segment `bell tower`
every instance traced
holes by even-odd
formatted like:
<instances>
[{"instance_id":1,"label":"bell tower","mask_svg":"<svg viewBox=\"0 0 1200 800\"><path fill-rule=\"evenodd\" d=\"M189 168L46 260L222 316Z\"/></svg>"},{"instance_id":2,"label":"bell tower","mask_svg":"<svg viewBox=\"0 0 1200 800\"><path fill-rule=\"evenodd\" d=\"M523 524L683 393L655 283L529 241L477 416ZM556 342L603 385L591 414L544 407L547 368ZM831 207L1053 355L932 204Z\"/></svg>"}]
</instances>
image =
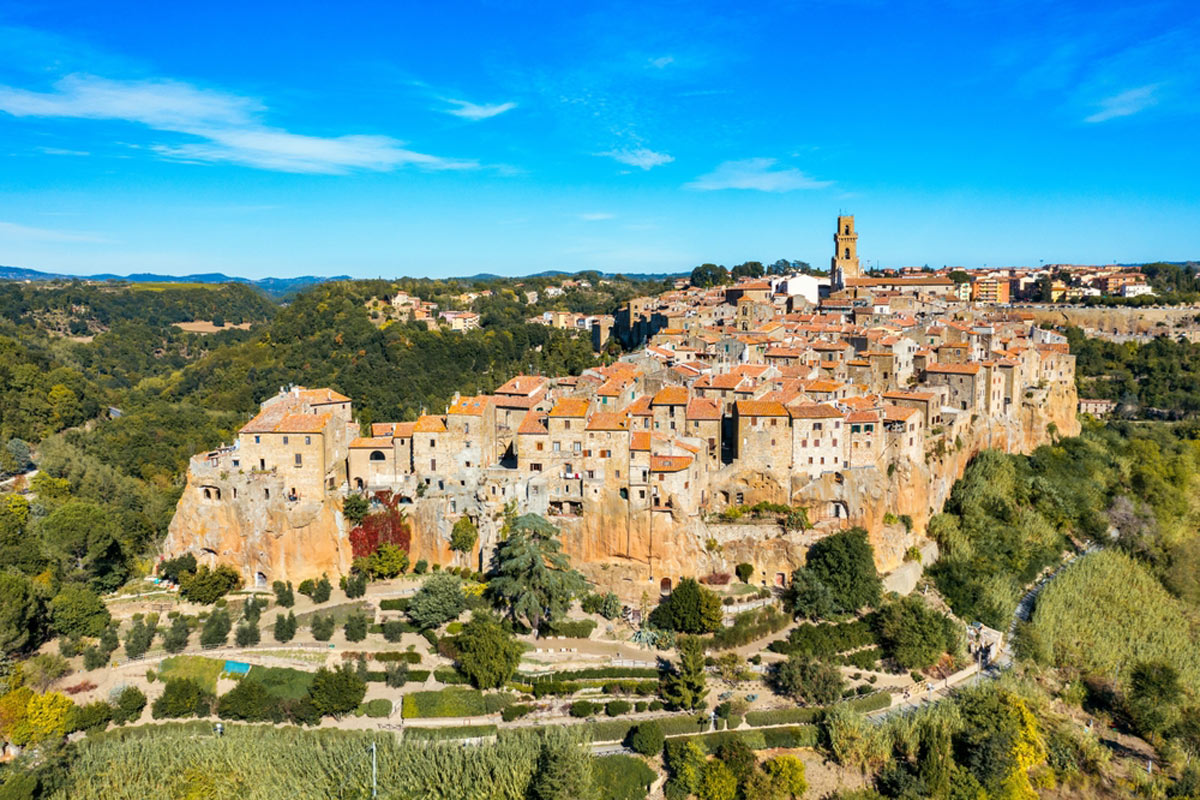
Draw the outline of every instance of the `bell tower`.
<instances>
[{"instance_id":1,"label":"bell tower","mask_svg":"<svg viewBox=\"0 0 1200 800\"><path fill-rule=\"evenodd\" d=\"M837 225L834 236L835 252L831 262L831 280L832 288L836 291L844 288L848 279L856 279L860 277L860 270L857 252L857 235L855 231L853 215L837 216Z\"/></svg>"}]
</instances>

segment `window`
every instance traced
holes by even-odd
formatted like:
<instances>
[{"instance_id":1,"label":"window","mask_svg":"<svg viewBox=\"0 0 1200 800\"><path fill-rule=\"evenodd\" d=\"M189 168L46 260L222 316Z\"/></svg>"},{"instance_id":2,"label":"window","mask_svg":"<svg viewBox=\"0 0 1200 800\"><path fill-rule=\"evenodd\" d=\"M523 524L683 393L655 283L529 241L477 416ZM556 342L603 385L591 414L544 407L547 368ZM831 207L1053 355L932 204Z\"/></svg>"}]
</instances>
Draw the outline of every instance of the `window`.
<instances>
[{"instance_id":1,"label":"window","mask_svg":"<svg viewBox=\"0 0 1200 800\"><path fill-rule=\"evenodd\" d=\"M469 422L464 424L464 433L465 435L469 435L470 433L470 424Z\"/></svg>"},{"instance_id":2,"label":"window","mask_svg":"<svg viewBox=\"0 0 1200 800\"><path fill-rule=\"evenodd\" d=\"M295 457L295 467L302 467L302 454L296 453L294 459Z\"/></svg>"},{"instance_id":3,"label":"window","mask_svg":"<svg viewBox=\"0 0 1200 800\"><path fill-rule=\"evenodd\" d=\"M430 462L430 470L435 472L436 468L436 459L431 459Z\"/></svg>"},{"instance_id":4,"label":"window","mask_svg":"<svg viewBox=\"0 0 1200 800\"><path fill-rule=\"evenodd\" d=\"M264 499L269 499L270 497L270 490L268 489L264 489Z\"/></svg>"},{"instance_id":5,"label":"window","mask_svg":"<svg viewBox=\"0 0 1200 800\"><path fill-rule=\"evenodd\" d=\"M740 505L744 504L744 495L741 491L736 494L736 504Z\"/></svg>"},{"instance_id":6,"label":"window","mask_svg":"<svg viewBox=\"0 0 1200 800\"><path fill-rule=\"evenodd\" d=\"M640 488L639 493L639 499L645 499L645 490Z\"/></svg>"},{"instance_id":7,"label":"window","mask_svg":"<svg viewBox=\"0 0 1200 800\"><path fill-rule=\"evenodd\" d=\"M289 442L289 437L285 435L285 436L282 437L282 443L286 446Z\"/></svg>"},{"instance_id":8,"label":"window","mask_svg":"<svg viewBox=\"0 0 1200 800\"><path fill-rule=\"evenodd\" d=\"M544 443L540 441L536 443L536 448L534 448L538 451L543 451L544 447Z\"/></svg>"},{"instance_id":9,"label":"window","mask_svg":"<svg viewBox=\"0 0 1200 800\"><path fill-rule=\"evenodd\" d=\"M542 465L539 463L531 463L530 468L532 472L538 472L542 471Z\"/></svg>"},{"instance_id":10,"label":"window","mask_svg":"<svg viewBox=\"0 0 1200 800\"><path fill-rule=\"evenodd\" d=\"M311 436L305 436L305 445L311 445Z\"/></svg>"},{"instance_id":11,"label":"window","mask_svg":"<svg viewBox=\"0 0 1200 800\"><path fill-rule=\"evenodd\" d=\"M569 430L571 426L571 424L570 420L564 420L564 430Z\"/></svg>"},{"instance_id":12,"label":"window","mask_svg":"<svg viewBox=\"0 0 1200 800\"><path fill-rule=\"evenodd\" d=\"M237 459L233 459L232 462L232 466L234 467L238 467L240 463L241 462Z\"/></svg>"},{"instance_id":13,"label":"window","mask_svg":"<svg viewBox=\"0 0 1200 800\"><path fill-rule=\"evenodd\" d=\"M582 447L580 442L574 442L572 448L573 452L577 453L577 454L581 452Z\"/></svg>"},{"instance_id":14,"label":"window","mask_svg":"<svg viewBox=\"0 0 1200 800\"><path fill-rule=\"evenodd\" d=\"M261 442L261 437L257 435L255 436L254 437L254 443L256 444L260 444Z\"/></svg>"},{"instance_id":15,"label":"window","mask_svg":"<svg viewBox=\"0 0 1200 800\"><path fill-rule=\"evenodd\" d=\"M436 446L436 440L432 438L429 441L429 447L431 448L435 448Z\"/></svg>"},{"instance_id":16,"label":"window","mask_svg":"<svg viewBox=\"0 0 1200 800\"><path fill-rule=\"evenodd\" d=\"M594 479L595 475L594 470L587 470L586 473L588 479Z\"/></svg>"},{"instance_id":17,"label":"window","mask_svg":"<svg viewBox=\"0 0 1200 800\"><path fill-rule=\"evenodd\" d=\"M385 461L386 457L383 451L375 450L370 453L369 460L373 462L378 462Z\"/></svg>"},{"instance_id":18,"label":"window","mask_svg":"<svg viewBox=\"0 0 1200 800\"><path fill-rule=\"evenodd\" d=\"M450 504L450 512L454 514L457 510L456 500L451 499Z\"/></svg>"},{"instance_id":19,"label":"window","mask_svg":"<svg viewBox=\"0 0 1200 800\"><path fill-rule=\"evenodd\" d=\"M553 452L557 453L561 451L561 442L556 441L552 443L552 448Z\"/></svg>"},{"instance_id":20,"label":"window","mask_svg":"<svg viewBox=\"0 0 1200 800\"><path fill-rule=\"evenodd\" d=\"M621 476L620 470L618 469L616 470L615 471L615 477L619 479Z\"/></svg>"},{"instance_id":21,"label":"window","mask_svg":"<svg viewBox=\"0 0 1200 800\"><path fill-rule=\"evenodd\" d=\"M844 258L848 260L851 256L850 255L850 248L846 247L848 248L844 248Z\"/></svg>"}]
</instances>

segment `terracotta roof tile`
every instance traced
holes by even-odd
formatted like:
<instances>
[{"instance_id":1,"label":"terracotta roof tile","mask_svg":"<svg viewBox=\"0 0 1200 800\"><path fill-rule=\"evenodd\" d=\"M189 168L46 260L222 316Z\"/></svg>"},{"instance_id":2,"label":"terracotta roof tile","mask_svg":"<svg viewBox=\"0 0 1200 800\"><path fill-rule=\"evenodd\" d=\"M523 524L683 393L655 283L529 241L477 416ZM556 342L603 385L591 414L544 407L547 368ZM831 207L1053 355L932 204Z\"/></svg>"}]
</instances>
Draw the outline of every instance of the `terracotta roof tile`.
<instances>
[{"instance_id":1,"label":"terracotta roof tile","mask_svg":"<svg viewBox=\"0 0 1200 800\"><path fill-rule=\"evenodd\" d=\"M936 374L946 374L977 375L981 369L979 363L961 364L944 364L934 363L926 366L926 372L930 372Z\"/></svg>"},{"instance_id":2,"label":"terracotta roof tile","mask_svg":"<svg viewBox=\"0 0 1200 800\"><path fill-rule=\"evenodd\" d=\"M518 434L547 434L548 432L544 424L544 417L534 410L530 410L524 416L518 430Z\"/></svg>"},{"instance_id":3,"label":"terracotta roof tile","mask_svg":"<svg viewBox=\"0 0 1200 800\"><path fill-rule=\"evenodd\" d=\"M689 394L686 387L671 385L661 389L654 395L651 405L686 405L689 398Z\"/></svg>"},{"instance_id":4,"label":"terracotta roof tile","mask_svg":"<svg viewBox=\"0 0 1200 800\"><path fill-rule=\"evenodd\" d=\"M391 436L385 436L383 437L360 437L351 441L349 445L349 449L390 449L392 446L392 440Z\"/></svg>"},{"instance_id":5,"label":"terracotta roof tile","mask_svg":"<svg viewBox=\"0 0 1200 800\"><path fill-rule=\"evenodd\" d=\"M477 416L482 416L487 408L491 403L491 397L487 395L480 395L472 397L461 397L458 401L451 404L447 411L447 414Z\"/></svg>"},{"instance_id":6,"label":"terracotta roof tile","mask_svg":"<svg viewBox=\"0 0 1200 800\"><path fill-rule=\"evenodd\" d=\"M597 412L592 414L587 423L586 430L605 430L609 431L624 430L628 430L628 419L625 415L614 412Z\"/></svg>"},{"instance_id":7,"label":"terracotta roof tile","mask_svg":"<svg viewBox=\"0 0 1200 800\"><path fill-rule=\"evenodd\" d=\"M285 433L322 433L332 417L330 412L318 414L287 414L275 428L274 432Z\"/></svg>"},{"instance_id":8,"label":"terracotta roof tile","mask_svg":"<svg viewBox=\"0 0 1200 800\"><path fill-rule=\"evenodd\" d=\"M569 417L578 418L587 416L589 401L582 398L562 398L556 402L554 406L549 413L549 417Z\"/></svg>"},{"instance_id":9,"label":"terracotta roof tile","mask_svg":"<svg viewBox=\"0 0 1200 800\"><path fill-rule=\"evenodd\" d=\"M630 450L634 451L649 451L651 448L651 437L650 432L646 431L640 432L633 432L631 436Z\"/></svg>"},{"instance_id":10,"label":"terracotta roof tile","mask_svg":"<svg viewBox=\"0 0 1200 800\"><path fill-rule=\"evenodd\" d=\"M686 418L694 420L720 420L722 416L721 406L716 400L708 398L693 398L689 400L686 411Z\"/></svg>"},{"instance_id":11,"label":"terracotta roof tile","mask_svg":"<svg viewBox=\"0 0 1200 800\"><path fill-rule=\"evenodd\" d=\"M414 428L414 433L437 433L446 431L445 421L443 417L432 415L422 415L416 422Z\"/></svg>"},{"instance_id":12,"label":"terracotta roof tile","mask_svg":"<svg viewBox=\"0 0 1200 800\"><path fill-rule=\"evenodd\" d=\"M879 421L879 416L877 412L873 411L858 411L850 413L846 417L847 423L871 423Z\"/></svg>"},{"instance_id":13,"label":"terracotta roof tile","mask_svg":"<svg viewBox=\"0 0 1200 800\"><path fill-rule=\"evenodd\" d=\"M669 456L651 455L651 461L650 468L652 472L677 472L685 470L692 464L693 458L689 456Z\"/></svg>"},{"instance_id":14,"label":"terracotta roof tile","mask_svg":"<svg viewBox=\"0 0 1200 800\"><path fill-rule=\"evenodd\" d=\"M788 413L782 403L775 401L741 400L736 403L737 412L739 416L764 416L787 417Z\"/></svg>"},{"instance_id":15,"label":"terracotta roof tile","mask_svg":"<svg viewBox=\"0 0 1200 800\"><path fill-rule=\"evenodd\" d=\"M329 388L311 389L300 388L299 393L299 398L311 404L321 404L351 402L349 398Z\"/></svg>"}]
</instances>

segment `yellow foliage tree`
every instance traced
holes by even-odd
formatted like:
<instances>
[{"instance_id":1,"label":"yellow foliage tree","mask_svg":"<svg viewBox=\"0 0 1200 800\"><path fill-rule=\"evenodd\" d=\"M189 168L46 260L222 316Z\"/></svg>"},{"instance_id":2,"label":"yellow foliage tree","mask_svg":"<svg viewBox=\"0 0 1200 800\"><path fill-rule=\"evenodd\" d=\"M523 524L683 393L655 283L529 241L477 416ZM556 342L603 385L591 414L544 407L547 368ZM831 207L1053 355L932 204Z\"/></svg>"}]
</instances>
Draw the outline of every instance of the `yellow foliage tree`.
<instances>
[{"instance_id":1,"label":"yellow foliage tree","mask_svg":"<svg viewBox=\"0 0 1200 800\"><path fill-rule=\"evenodd\" d=\"M26 720L29 701L34 696L34 692L27 687L21 686L3 695L0 699L0 737L9 742L20 745L27 741L27 727Z\"/></svg>"},{"instance_id":2,"label":"yellow foliage tree","mask_svg":"<svg viewBox=\"0 0 1200 800\"><path fill-rule=\"evenodd\" d=\"M1030 779L1030 771L1046 762L1048 753L1037 719L1023 699L1010 695L1008 701L1018 721L1018 729L1010 753L1011 766L1005 778L1000 792L994 800L1036 800L1039 796L1035 790Z\"/></svg>"},{"instance_id":3,"label":"yellow foliage tree","mask_svg":"<svg viewBox=\"0 0 1200 800\"><path fill-rule=\"evenodd\" d=\"M30 699L27 707L26 722L30 742L40 742L64 737L67 732L69 718L75 703L59 692L49 692L41 695L35 695Z\"/></svg>"}]
</instances>

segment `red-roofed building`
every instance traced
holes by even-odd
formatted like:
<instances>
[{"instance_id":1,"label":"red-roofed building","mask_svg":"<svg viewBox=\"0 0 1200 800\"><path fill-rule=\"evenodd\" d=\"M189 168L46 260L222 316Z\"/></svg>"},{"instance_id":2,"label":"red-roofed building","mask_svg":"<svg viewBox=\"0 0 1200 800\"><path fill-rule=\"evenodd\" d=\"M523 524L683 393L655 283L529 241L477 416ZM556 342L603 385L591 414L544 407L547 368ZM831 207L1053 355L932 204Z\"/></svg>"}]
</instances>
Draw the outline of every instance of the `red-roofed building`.
<instances>
[{"instance_id":1,"label":"red-roofed building","mask_svg":"<svg viewBox=\"0 0 1200 800\"><path fill-rule=\"evenodd\" d=\"M783 486L787 485L792 449L789 413L781 403L768 401L740 401L735 404L735 428L737 435L735 446L735 457L747 467L761 469L773 477Z\"/></svg>"}]
</instances>

